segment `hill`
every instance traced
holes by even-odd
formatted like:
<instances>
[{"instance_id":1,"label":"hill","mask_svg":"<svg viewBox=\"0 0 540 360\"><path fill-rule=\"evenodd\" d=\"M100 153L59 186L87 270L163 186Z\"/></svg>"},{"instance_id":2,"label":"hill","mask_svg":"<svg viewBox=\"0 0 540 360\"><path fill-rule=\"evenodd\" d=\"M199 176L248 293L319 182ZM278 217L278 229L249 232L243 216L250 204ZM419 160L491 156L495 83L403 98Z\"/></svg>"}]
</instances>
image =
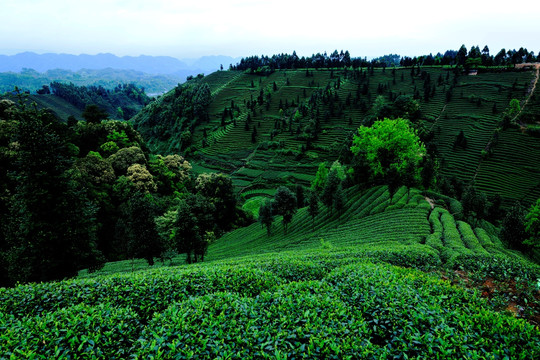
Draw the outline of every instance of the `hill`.
<instances>
[{"instance_id":1,"label":"hill","mask_svg":"<svg viewBox=\"0 0 540 360\"><path fill-rule=\"evenodd\" d=\"M55 69L44 72L40 72L30 69L25 69L18 73L12 72L4 72L0 73L0 93L11 91L16 87L25 91L34 92L53 82L71 83L77 86L99 86L109 89L113 89L121 83L125 84L132 83L139 87L143 87L148 94L152 96L159 95L173 88L185 79L191 72L183 74L171 75L154 75L132 70L118 70L110 68L96 70L86 69L76 71Z\"/></svg>"},{"instance_id":2,"label":"hill","mask_svg":"<svg viewBox=\"0 0 540 360\"><path fill-rule=\"evenodd\" d=\"M171 91L151 105L152 114L161 113L163 118L150 121L151 113L145 110L133 119L134 126L142 133L156 152L185 152L199 168L225 172L232 176L241 193L274 188L281 183L300 183L306 185L312 180L320 162L333 161L343 155L342 148L358 127L385 113L385 108L392 106L400 95L410 95L419 105L420 114L414 121L425 139L435 145L441 173L449 178L454 177L466 184L474 181L478 189L489 195L501 194L506 207L517 199L529 203L540 197L540 155L539 140L533 135L538 117L535 111L537 99L532 86L536 78L534 71L529 69L485 68L473 77L451 67L414 67L388 69L382 68L290 69L264 72L242 71L219 71L202 78L195 79L185 88L207 84L211 94L207 112L207 120L183 124L180 130L173 133L156 131L154 126L160 126L160 121L171 122L169 105L179 97L180 91ZM524 105L523 114L529 114L524 127L502 125L505 110L512 98ZM454 146L461 131L466 141L466 146ZM180 140L180 134L187 130L190 136Z\"/></svg>"},{"instance_id":3,"label":"hill","mask_svg":"<svg viewBox=\"0 0 540 360\"><path fill-rule=\"evenodd\" d=\"M506 356L519 359L534 358L540 353L540 331L536 327L499 310L506 308L505 296L521 300L507 309L528 304L527 311L535 311L538 298L532 285L540 274L538 266L530 264L520 254L504 249L488 223L474 227L458 220L441 206L432 207L417 190L401 188L391 201L386 187L376 187L366 191L348 190L348 210L341 215L324 212L312 222L302 208L293 221L289 235L283 236L278 228L270 238L256 225L231 232L209 248L208 258L223 259L199 264L106 275L89 274L86 278L0 289L0 326L4 331L0 347L7 356L36 357L87 356L91 358L136 357L171 358L175 357L284 358L307 356L311 358L373 358L406 356L410 358L432 357L490 359Z\"/></svg>"}]
</instances>

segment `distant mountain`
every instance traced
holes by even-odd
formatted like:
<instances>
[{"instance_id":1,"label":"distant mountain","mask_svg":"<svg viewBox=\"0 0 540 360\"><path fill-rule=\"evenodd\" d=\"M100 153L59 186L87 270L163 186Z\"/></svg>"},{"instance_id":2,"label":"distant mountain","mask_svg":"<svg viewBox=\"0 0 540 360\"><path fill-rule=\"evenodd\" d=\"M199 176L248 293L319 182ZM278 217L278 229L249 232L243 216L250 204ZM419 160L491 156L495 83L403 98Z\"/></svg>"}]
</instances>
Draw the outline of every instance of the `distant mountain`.
<instances>
[{"instance_id":1,"label":"distant mountain","mask_svg":"<svg viewBox=\"0 0 540 360\"><path fill-rule=\"evenodd\" d=\"M38 54L31 52L24 52L12 56L0 55L0 72L19 72L25 69L33 69L39 72L44 72L54 69L62 69L76 71L83 69L103 69L108 68L124 70L134 70L143 72L149 74L175 74L181 76L199 73L209 73L218 70L222 64L227 69L230 64L236 63L239 59L223 56L206 56L199 59L192 59L187 61L183 61L169 56L149 56L143 55L136 57L128 56L120 57L108 53L104 54L90 55L83 54L79 55L61 54L50 53L42 54Z\"/></svg>"}]
</instances>

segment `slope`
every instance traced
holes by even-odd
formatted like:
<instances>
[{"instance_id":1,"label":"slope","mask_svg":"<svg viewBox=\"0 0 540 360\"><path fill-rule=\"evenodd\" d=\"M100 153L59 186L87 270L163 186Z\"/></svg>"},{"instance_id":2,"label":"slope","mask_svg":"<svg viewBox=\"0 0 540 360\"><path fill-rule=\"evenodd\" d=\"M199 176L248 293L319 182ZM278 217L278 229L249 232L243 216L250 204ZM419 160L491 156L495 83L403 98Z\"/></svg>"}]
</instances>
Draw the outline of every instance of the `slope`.
<instances>
[{"instance_id":1,"label":"slope","mask_svg":"<svg viewBox=\"0 0 540 360\"><path fill-rule=\"evenodd\" d=\"M511 279L516 287L527 286L540 275L540 269L503 247L488 228L472 228L466 223L458 221L444 208L431 206L417 190L400 188L391 201L385 187L376 187L363 192L349 190L349 209L341 215L322 214L312 223L301 210L288 236L261 234L255 227L237 230L224 237L211 247L209 255L222 260L187 266L170 267L49 283L20 285L12 289L0 289L0 352L8 357L37 358L187 358L191 357L243 359L262 358L392 358L406 355L410 358L444 357L449 358L494 359L506 356L510 358L535 358L540 352L540 331L534 326L507 313L496 312L499 297L488 303L480 292L456 286L441 278L441 261L460 271L442 274L462 274L468 270L470 278L489 276L492 282ZM518 296L535 302L533 292L522 291ZM323 235L326 242L322 248L317 244Z\"/></svg>"},{"instance_id":2,"label":"slope","mask_svg":"<svg viewBox=\"0 0 540 360\"><path fill-rule=\"evenodd\" d=\"M192 81L210 86L211 100L207 109L208 119L190 128L190 145L182 150L195 165L195 169L227 172L231 176L240 193L270 191L280 184L308 184L312 179L320 162L333 161L343 153L344 145L358 127L370 119L376 112L375 101L378 97L391 105L399 95L410 95L419 103L421 114L416 125L429 136L430 131L438 151L442 174L469 183L475 179L479 189L490 195L501 194L506 206L517 200L530 201L539 195L540 167L535 163L540 157L537 139L527 132L516 131L516 126L502 128L500 124L509 101L514 98L523 102L530 98L526 108L532 110L536 107L535 94L530 92L535 73L531 70L499 68L483 70L475 76L467 76L453 68L438 67L386 69L313 69L281 70L259 74L236 71L220 71ZM467 141L465 147L455 146L456 137L462 131ZM134 124L146 123L143 117L135 117ZM165 95L169 102L174 101L174 92ZM157 104L158 111L166 112L167 108Z\"/></svg>"}]
</instances>

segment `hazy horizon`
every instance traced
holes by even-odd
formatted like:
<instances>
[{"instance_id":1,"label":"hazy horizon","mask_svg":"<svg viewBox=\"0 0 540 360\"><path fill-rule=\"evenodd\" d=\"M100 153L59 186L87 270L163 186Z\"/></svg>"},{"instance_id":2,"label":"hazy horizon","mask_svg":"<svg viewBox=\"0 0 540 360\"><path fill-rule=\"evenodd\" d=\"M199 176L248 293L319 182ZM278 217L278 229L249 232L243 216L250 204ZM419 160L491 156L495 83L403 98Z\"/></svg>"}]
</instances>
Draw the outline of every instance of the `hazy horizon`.
<instances>
[{"instance_id":1,"label":"hazy horizon","mask_svg":"<svg viewBox=\"0 0 540 360\"><path fill-rule=\"evenodd\" d=\"M179 59L192 59L214 55L236 57L298 52L299 57L336 50L349 50L353 57L376 57L391 53L403 56L414 56L459 49L463 43L466 47L487 45L493 54L502 48L513 49L525 48L536 53L540 50L540 32L534 10L540 8L536 2L528 0L520 2L520 6L501 6L484 0L473 3L457 0L445 7L426 0L418 1L414 4L391 0L381 6L377 3L361 5L342 0L331 2L277 0L271 3L259 1L235 0L226 2L214 0L194 3L182 1L158 0L151 2L139 0L100 0L75 2L63 0L38 1L34 0L7 0L0 15L0 54L11 55L28 51L38 53L90 54L109 53L119 56L169 56Z\"/></svg>"}]
</instances>

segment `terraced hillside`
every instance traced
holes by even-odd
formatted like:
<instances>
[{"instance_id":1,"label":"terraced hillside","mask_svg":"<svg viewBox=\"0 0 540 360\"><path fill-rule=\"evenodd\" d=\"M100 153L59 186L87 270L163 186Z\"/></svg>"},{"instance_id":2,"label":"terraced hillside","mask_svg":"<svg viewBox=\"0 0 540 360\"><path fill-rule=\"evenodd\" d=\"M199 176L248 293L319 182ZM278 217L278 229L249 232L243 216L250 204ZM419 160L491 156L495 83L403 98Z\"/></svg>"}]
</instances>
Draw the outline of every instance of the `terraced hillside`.
<instances>
[{"instance_id":1,"label":"terraced hillside","mask_svg":"<svg viewBox=\"0 0 540 360\"><path fill-rule=\"evenodd\" d=\"M143 271L90 276L85 278L48 283L23 285L10 289L0 289L0 358L85 358L92 359L115 358L159 359L182 358L274 359L297 358L339 359L350 358L374 359L404 357L412 358L531 359L540 355L540 333L539 328L506 312L498 312L501 297L490 299L485 293L465 287L477 278L500 284L513 284L520 289L519 298L528 300L529 310L535 311L534 285L540 275L540 268L502 246L488 224L473 227L457 219L441 205L432 206L419 191L402 187L391 200L386 187L376 187L363 192L349 191L349 208L342 215L323 213L312 221L301 208L286 237L278 225L270 237L256 225L229 233L210 248L209 257L222 260L187 266L167 267ZM448 274L469 275L450 282ZM429 201L438 205L437 198Z\"/></svg>"},{"instance_id":2,"label":"terraced hillside","mask_svg":"<svg viewBox=\"0 0 540 360\"><path fill-rule=\"evenodd\" d=\"M469 76L445 67L388 69L314 69L280 70L264 75L235 71L220 71L193 81L209 84L212 99L208 108L209 120L192 128L192 144L189 155L196 169L227 172L232 175L235 184L241 193L268 191L283 183L298 183L306 185L312 180L320 162L333 161L339 156L346 141L374 110L373 106L378 96L390 104L400 95L412 95L419 102L421 113L419 127L432 132L438 148L442 174L455 176L466 183L475 180L478 188L490 195L501 194L506 205L516 200L530 201L540 195L540 175L538 139L525 131L521 132L514 127L501 128L503 113L511 99L517 98L524 105L523 114L534 118L537 106L531 83L535 78L535 70L494 69ZM466 139L466 146L453 146L461 130ZM525 106L525 98L531 99Z\"/></svg>"},{"instance_id":3,"label":"terraced hillside","mask_svg":"<svg viewBox=\"0 0 540 360\"><path fill-rule=\"evenodd\" d=\"M413 252L420 251L436 258L438 263L456 266L471 259L481 259L487 263L494 258L505 258L520 261L527 261L520 252L507 249L501 242L493 225L485 221L472 225L460 220L460 215L442 199L430 199L416 189L400 188L391 199L386 186L379 186L360 193L356 188L348 189L345 210L342 214L323 208L315 218L310 217L306 208L301 208L293 218L286 235L281 226L281 218L277 216L270 235L258 224L236 230L225 235L209 248L207 258L213 260L253 254L300 249L313 249L321 247L321 244L339 248L353 246L365 249L383 249L408 248Z\"/></svg>"}]
</instances>

